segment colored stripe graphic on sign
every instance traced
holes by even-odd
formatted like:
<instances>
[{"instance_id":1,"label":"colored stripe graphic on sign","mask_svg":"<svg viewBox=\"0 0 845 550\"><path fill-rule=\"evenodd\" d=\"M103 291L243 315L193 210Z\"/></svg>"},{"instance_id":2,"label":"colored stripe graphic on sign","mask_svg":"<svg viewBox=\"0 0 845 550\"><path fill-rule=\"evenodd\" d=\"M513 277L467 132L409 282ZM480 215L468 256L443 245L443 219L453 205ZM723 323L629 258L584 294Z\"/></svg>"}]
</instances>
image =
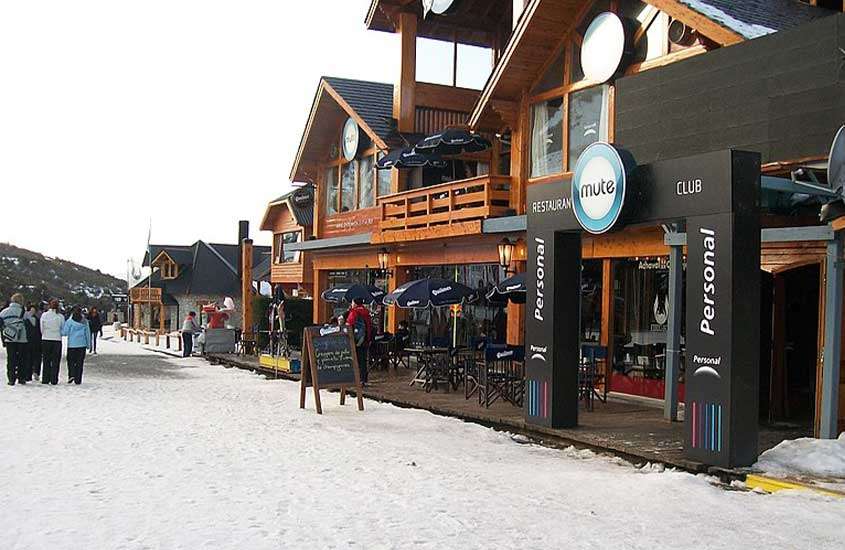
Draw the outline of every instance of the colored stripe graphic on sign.
<instances>
[{"instance_id":1,"label":"colored stripe graphic on sign","mask_svg":"<svg viewBox=\"0 0 845 550\"><path fill-rule=\"evenodd\" d=\"M690 404L691 419L690 417L692 435L691 442L693 448L701 448L713 452L721 452L723 435L722 426L722 405L714 403L704 403L693 401Z\"/></svg>"},{"instance_id":2,"label":"colored stripe graphic on sign","mask_svg":"<svg viewBox=\"0 0 845 550\"><path fill-rule=\"evenodd\" d=\"M529 380L527 384L526 396L528 401L527 407L529 416L541 418L547 418L549 413L549 386L547 381Z\"/></svg>"}]
</instances>

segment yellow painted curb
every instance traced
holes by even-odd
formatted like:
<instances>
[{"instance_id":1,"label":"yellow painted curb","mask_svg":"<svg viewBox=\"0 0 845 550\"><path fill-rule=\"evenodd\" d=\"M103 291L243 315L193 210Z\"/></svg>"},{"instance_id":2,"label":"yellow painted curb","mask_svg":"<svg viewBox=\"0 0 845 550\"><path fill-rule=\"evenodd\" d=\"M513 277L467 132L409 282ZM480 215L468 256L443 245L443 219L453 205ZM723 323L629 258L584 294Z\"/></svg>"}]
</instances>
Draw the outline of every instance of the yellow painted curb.
<instances>
[{"instance_id":1,"label":"yellow painted curb","mask_svg":"<svg viewBox=\"0 0 845 550\"><path fill-rule=\"evenodd\" d=\"M288 373L293 372L299 372L299 360L294 359L294 360L287 359L283 357L274 357L271 355L265 355L263 354L258 357L258 361L263 367L267 367L279 371Z\"/></svg>"},{"instance_id":2,"label":"yellow painted curb","mask_svg":"<svg viewBox=\"0 0 845 550\"><path fill-rule=\"evenodd\" d=\"M793 481L756 475L748 475L746 478L746 485L753 489L760 489L770 493L786 490L793 490L810 491L837 498L845 498L845 493L813 486Z\"/></svg>"}]
</instances>

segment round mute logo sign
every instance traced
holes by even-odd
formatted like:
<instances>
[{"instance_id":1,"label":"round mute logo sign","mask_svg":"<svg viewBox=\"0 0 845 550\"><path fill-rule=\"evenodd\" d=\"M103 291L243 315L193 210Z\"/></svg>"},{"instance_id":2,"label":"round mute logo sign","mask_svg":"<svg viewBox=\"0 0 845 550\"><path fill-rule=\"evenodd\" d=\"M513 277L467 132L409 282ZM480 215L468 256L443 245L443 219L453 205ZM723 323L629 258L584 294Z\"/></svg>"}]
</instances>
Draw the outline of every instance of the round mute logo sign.
<instances>
[{"instance_id":1,"label":"round mute logo sign","mask_svg":"<svg viewBox=\"0 0 845 550\"><path fill-rule=\"evenodd\" d=\"M594 234L601 234L611 229L620 216L624 203L627 185L625 164L616 148L606 142L596 142L587 147L577 161L572 182L572 197L574 213L581 226L587 231Z\"/></svg>"}]
</instances>

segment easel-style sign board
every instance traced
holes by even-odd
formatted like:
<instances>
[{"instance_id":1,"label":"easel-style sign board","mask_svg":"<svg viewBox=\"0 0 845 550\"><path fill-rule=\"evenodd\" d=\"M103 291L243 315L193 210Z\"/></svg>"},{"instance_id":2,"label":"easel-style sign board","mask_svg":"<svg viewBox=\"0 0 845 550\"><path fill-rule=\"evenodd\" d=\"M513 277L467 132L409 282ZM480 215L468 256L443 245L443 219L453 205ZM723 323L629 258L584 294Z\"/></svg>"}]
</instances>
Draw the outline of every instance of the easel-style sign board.
<instances>
[{"instance_id":1,"label":"easel-style sign board","mask_svg":"<svg viewBox=\"0 0 845 550\"><path fill-rule=\"evenodd\" d=\"M526 320L525 324L526 380L525 418L528 423L555 428L570 428L578 425L578 366L580 362L580 301L581 237L584 232L597 233L637 224L685 223L688 240L686 279L686 381L685 456L702 463L725 467L749 466L757 460L758 422L760 290L760 239L759 216L760 154L740 151L722 151L636 166L623 150L617 157L609 144L595 144L586 151L573 178L528 187L528 247Z\"/></svg>"},{"instance_id":2,"label":"easel-style sign board","mask_svg":"<svg viewBox=\"0 0 845 550\"><path fill-rule=\"evenodd\" d=\"M340 389L340 404L344 406L347 388L355 387L359 410L364 410L363 399L356 351L352 332L348 327L332 326L323 327L308 327L304 329L303 338L304 350L302 358L300 401L300 408L305 408L306 388L312 386L317 414L322 414L320 395L320 389Z\"/></svg>"}]
</instances>

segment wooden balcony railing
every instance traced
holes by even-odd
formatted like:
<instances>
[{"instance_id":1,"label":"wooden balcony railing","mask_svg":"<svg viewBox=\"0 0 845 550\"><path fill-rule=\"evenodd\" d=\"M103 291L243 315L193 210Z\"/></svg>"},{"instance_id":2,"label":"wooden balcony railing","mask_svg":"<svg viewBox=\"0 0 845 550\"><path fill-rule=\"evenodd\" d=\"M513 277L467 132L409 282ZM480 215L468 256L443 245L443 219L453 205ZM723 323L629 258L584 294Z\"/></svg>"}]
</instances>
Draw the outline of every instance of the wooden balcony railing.
<instances>
[{"instance_id":1,"label":"wooden balcony railing","mask_svg":"<svg viewBox=\"0 0 845 550\"><path fill-rule=\"evenodd\" d=\"M131 297L131 301L134 303L161 303L162 299L162 289L158 288L138 287L130 289Z\"/></svg>"},{"instance_id":2,"label":"wooden balcony railing","mask_svg":"<svg viewBox=\"0 0 845 550\"><path fill-rule=\"evenodd\" d=\"M507 215L510 208L510 177L485 175L473 178L436 185L385 196L378 199L378 206L380 210L379 228L383 234L391 232L445 226Z\"/></svg>"}]
</instances>

